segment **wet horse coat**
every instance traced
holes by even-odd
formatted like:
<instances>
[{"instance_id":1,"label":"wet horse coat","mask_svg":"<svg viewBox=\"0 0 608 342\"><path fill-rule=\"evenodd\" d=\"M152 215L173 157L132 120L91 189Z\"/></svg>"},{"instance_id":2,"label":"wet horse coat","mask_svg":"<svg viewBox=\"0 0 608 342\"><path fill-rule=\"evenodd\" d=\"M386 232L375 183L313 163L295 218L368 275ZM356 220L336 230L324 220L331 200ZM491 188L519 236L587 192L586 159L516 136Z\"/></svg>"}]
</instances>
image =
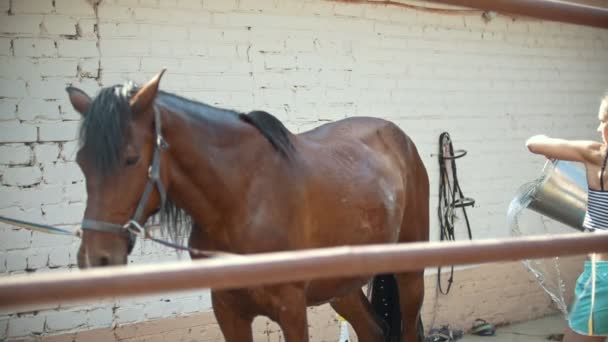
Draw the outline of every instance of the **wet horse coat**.
<instances>
[{"instance_id":1,"label":"wet horse coat","mask_svg":"<svg viewBox=\"0 0 608 342\"><path fill-rule=\"evenodd\" d=\"M192 101L157 90L162 72L142 88L116 86L100 94L94 101L77 89L71 88L69 94L74 107L84 115L82 147L76 158L86 177L88 195L85 219L122 223L129 220L142 194L154 148L154 107L159 111L163 137L170 147L161 153L160 176L171 202L171 213L187 213L195 223L188 241L191 247L245 254L346 245L424 241L428 240L428 176L414 144L396 125L381 119L359 117L340 120L297 135L291 133L273 116L264 112L241 114ZM258 315L265 315L279 323L288 342L308 341L306 307L327 302L353 325L360 341L385 341L387 327L375 312L360 288L369 278L333 279L224 291L211 290L214 312L227 342L252 342L251 322ZM423 297L423 271L395 275L400 310L404 324L391 327L391 333L402 341L421 341L420 309ZM80 267L126 263L129 242L123 236L85 229L79 255ZM155 192L146 203L143 222L160 207L160 196ZM109 148L102 143L119 136L121 141Z\"/></svg>"}]
</instances>

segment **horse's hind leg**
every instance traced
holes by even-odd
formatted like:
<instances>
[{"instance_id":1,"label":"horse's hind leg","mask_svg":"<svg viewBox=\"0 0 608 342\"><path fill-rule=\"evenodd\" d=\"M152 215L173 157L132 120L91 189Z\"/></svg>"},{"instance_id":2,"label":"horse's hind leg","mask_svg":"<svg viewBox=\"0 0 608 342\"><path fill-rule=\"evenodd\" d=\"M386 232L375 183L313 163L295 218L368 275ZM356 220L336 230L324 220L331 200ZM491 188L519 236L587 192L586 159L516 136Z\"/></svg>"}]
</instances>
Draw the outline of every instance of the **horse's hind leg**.
<instances>
[{"instance_id":1,"label":"horse's hind leg","mask_svg":"<svg viewBox=\"0 0 608 342\"><path fill-rule=\"evenodd\" d=\"M399 302L401 310L402 328L401 342L424 342L424 332L421 317L421 312L424 296L424 268L423 270L401 273L395 275L399 291ZM409 203L415 203L405 213L401 231L400 242L428 241L428 193L423 193L418 202L412 201Z\"/></svg>"},{"instance_id":2,"label":"horse's hind leg","mask_svg":"<svg viewBox=\"0 0 608 342\"><path fill-rule=\"evenodd\" d=\"M401 342L424 342L424 333L422 325L421 315L420 311L423 303L424 293L424 271L417 272L410 272L398 274L396 276L399 289L399 298L402 317L403 330L401 336Z\"/></svg>"},{"instance_id":3,"label":"horse's hind leg","mask_svg":"<svg viewBox=\"0 0 608 342\"><path fill-rule=\"evenodd\" d=\"M396 276L399 292L399 301L401 310L402 324L403 329L402 331L401 342L424 342L424 332L420 313L424 297L424 269L421 270L396 274ZM409 203L415 203L405 213L401 231L400 242L428 241L428 193L423 193L418 202L412 201Z\"/></svg>"},{"instance_id":4,"label":"horse's hind leg","mask_svg":"<svg viewBox=\"0 0 608 342\"><path fill-rule=\"evenodd\" d=\"M251 325L253 320L252 316L243 312L242 311L242 303L239 301L235 292L227 291L212 291L211 295L214 313L226 342L253 342L253 337Z\"/></svg>"},{"instance_id":5,"label":"horse's hind leg","mask_svg":"<svg viewBox=\"0 0 608 342\"><path fill-rule=\"evenodd\" d=\"M417 163L413 160L413 169L404 180L405 188L410 190L406 192L406 199L400 233L399 242L417 242L429 240L429 185L428 174L418 156ZM424 330L422 325L421 312L424 296L424 269L421 270L396 274L398 287L402 321L402 329L401 342L424 342Z\"/></svg>"},{"instance_id":6,"label":"horse's hind leg","mask_svg":"<svg viewBox=\"0 0 608 342\"><path fill-rule=\"evenodd\" d=\"M373 308L361 289L356 289L345 296L332 300L331 305L335 311L347 320L353 327L357 335L359 341L380 342L384 342L384 330L382 327L383 322L375 313Z\"/></svg>"}]
</instances>

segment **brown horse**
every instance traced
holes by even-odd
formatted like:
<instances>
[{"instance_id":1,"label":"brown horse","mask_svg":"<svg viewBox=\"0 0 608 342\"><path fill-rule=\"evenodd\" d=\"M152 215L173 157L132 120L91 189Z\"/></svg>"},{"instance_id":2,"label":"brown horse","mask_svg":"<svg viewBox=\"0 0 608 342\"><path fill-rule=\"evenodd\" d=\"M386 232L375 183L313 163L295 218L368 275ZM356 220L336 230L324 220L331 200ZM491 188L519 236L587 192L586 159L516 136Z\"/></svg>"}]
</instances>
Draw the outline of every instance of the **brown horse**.
<instances>
[{"instance_id":1,"label":"brown horse","mask_svg":"<svg viewBox=\"0 0 608 342\"><path fill-rule=\"evenodd\" d=\"M78 256L79 267L125 264L133 242L132 231L160 210L163 221L175 221L188 216L194 221L188 244L195 248L244 254L346 245L424 241L428 240L429 178L413 142L395 124L376 118L352 118L326 124L306 133L292 135L273 115L258 111L242 114L192 101L158 90L163 71L141 88L129 84L102 89L94 100L76 88L67 88L72 105L83 117L77 161L85 175L88 198L82 226L84 232ZM227 342L252 342L251 323L256 316L264 315L279 323L287 342L308 341L306 306L327 302L353 325L360 341L422 341L420 311L423 298L423 271L382 276L375 287L379 294L393 288L398 296L388 294L376 301L376 307L385 307L395 301L397 322L390 318L386 325L360 289L369 278L323 280L232 290L212 290L213 310ZM178 227L191 226L177 223L169 231L176 235Z\"/></svg>"}]
</instances>

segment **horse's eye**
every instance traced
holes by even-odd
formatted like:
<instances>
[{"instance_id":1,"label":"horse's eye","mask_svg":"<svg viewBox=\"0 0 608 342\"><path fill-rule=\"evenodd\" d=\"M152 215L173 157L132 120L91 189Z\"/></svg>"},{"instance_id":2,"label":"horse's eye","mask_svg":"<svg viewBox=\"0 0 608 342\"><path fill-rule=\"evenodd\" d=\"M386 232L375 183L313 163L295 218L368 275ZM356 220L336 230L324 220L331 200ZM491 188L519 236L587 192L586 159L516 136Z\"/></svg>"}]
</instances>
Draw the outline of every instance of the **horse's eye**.
<instances>
[{"instance_id":1,"label":"horse's eye","mask_svg":"<svg viewBox=\"0 0 608 342\"><path fill-rule=\"evenodd\" d=\"M126 165L128 166L132 166L136 164L139 160L139 156L133 156L131 157L127 157L126 160Z\"/></svg>"}]
</instances>

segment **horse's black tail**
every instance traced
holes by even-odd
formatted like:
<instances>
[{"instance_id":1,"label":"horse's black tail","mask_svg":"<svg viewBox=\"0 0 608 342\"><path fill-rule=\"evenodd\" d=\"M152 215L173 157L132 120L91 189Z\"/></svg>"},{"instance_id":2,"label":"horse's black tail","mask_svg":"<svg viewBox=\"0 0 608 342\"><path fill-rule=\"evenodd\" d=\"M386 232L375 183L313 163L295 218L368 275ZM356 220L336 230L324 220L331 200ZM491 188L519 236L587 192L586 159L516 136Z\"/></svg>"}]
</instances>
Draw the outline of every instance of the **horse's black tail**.
<instances>
[{"instance_id":1,"label":"horse's black tail","mask_svg":"<svg viewBox=\"0 0 608 342\"><path fill-rule=\"evenodd\" d=\"M384 321L385 335L385 342L400 342L401 331L402 327L402 319L400 307L398 286L395 276L391 274L376 275L372 281L371 302L375 312ZM424 329L420 317L417 323L417 330L418 342L424 342Z\"/></svg>"},{"instance_id":2,"label":"horse's black tail","mask_svg":"<svg viewBox=\"0 0 608 342\"><path fill-rule=\"evenodd\" d=\"M399 300L399 293L396 279L393 274L385 274L375 276L372 281L372 291L371 302L375 312L385 323L385 342L400 342L401 328L402 321Z\"/></svg>"}]
</instances>

